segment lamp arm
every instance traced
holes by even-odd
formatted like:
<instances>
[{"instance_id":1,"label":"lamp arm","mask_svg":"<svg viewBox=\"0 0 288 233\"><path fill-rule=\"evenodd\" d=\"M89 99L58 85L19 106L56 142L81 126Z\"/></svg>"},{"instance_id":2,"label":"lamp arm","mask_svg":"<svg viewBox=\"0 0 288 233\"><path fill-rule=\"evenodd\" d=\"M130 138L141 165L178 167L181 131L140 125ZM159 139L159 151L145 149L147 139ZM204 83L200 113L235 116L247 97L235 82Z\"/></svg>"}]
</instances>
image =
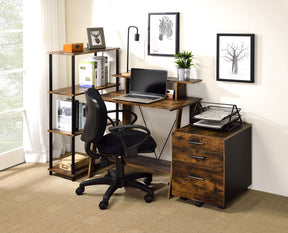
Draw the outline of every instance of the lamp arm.
<instances>
[{"instance_id":1,"label":"lamp arm","mask_svg":"<svg viewBox=\"0 0 288 233\"><path fill-rule=\"evenodd\" d=\"M130 32L130 28L135 28L136 29L136 33L138 36L138 28L135 26L129 26L128 28L127 43L127 64L126 62L127 66L127 72L129 72L129 42ZM139 38L138 39L139 41Z\"/></svg>"}]
</instances>

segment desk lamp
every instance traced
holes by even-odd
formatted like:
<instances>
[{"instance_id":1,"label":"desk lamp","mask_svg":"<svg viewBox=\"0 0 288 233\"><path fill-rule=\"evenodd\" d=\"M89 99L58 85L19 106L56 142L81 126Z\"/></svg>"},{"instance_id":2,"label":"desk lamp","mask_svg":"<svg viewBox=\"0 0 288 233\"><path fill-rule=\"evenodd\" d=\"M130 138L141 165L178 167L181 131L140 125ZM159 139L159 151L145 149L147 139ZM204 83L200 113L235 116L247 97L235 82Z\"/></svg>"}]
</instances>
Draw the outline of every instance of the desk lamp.
<instances>
[{"instance_id":1,"label":"desk lamp","mask_svg":"<svg viewBox=\"0 0 288 233\"><path fill-rule=\"evenodd\" d=\"M129 26L128 29L127 45L127 72L129 72L129 36L130 28L135 28L137 30L135 35L134 37L134 41L139 41L140 34L138 34L138 28L135 26Z\"/></svg>"}]
</instances>

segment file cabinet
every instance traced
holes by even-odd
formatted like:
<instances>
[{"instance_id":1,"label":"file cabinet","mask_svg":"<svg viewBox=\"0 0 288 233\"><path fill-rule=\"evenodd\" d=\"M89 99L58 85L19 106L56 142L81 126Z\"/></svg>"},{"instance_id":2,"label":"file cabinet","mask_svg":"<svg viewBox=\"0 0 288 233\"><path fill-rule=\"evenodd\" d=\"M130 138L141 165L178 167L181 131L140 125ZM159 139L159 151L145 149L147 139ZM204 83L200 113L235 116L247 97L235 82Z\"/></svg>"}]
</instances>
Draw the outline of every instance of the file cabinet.
<instances>
[{"instance_id":1,"label":"file cabinet","mask_svg":"<svg viewBox=\"0 0 288 233\"><path fill-rule=\"evenodd\" d=\"M230 132L216 130L191 126L189 125L174 131L172 138L172 195L194 200L196 205L200 206L204 203L215 205L221 208L225 208L227 203L236 195L247 188L251 183L251 134L252 128L250 124L244 123L241 126Z\"/></svg>"}]
</instances>

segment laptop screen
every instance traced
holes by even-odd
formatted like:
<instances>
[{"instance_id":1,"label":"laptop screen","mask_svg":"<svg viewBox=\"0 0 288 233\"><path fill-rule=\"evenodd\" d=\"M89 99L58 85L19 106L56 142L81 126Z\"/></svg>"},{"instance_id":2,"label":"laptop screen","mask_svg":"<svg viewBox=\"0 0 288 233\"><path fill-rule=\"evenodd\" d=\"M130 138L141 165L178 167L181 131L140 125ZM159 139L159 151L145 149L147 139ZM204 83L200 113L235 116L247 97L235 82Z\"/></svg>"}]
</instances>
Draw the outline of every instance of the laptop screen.
<instances>
[{"instance_id":1,"label":"laptop screen","mask_svg":"<svg viewBox=\"0 0 288 233\"><path fill-rule=\"evenodd\" d=\"M133 94L145 94L150 95L161 96L165 97L166 95L167 75L167 71L165 70L146 69L136 68L132 68L131 71L131 77L129 89L129 92Z\"/></svg>"}]
</instances>

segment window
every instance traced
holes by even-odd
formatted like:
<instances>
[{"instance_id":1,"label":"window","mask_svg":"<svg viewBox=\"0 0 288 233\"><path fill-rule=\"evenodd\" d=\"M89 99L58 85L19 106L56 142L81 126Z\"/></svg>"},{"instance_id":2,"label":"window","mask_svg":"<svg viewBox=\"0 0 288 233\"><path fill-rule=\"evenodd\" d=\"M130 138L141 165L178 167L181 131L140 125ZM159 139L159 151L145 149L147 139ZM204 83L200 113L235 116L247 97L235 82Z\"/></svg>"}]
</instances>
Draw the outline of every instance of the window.
<instances>
[{"instance_id":1,"label":"window","mask_svg":"<svg viewBox=\"0 0 288 233\"><path fill-rule=\"evenodd\" d=\"M0 0L0 80L1 78L0 85L0 153L12 150L23 146L23 0Z\"/></svg>"}]
</instances>

